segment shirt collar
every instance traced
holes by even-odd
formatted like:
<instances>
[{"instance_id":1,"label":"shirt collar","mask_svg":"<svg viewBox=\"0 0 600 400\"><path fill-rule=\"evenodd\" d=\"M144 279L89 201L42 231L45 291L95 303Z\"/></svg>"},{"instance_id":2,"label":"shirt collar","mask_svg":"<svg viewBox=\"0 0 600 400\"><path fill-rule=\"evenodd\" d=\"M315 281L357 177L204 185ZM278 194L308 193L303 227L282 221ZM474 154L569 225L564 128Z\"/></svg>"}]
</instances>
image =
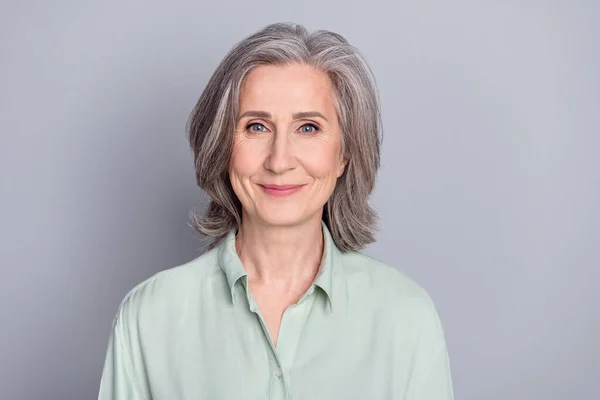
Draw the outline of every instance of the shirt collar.
<instances>
[{"instance_id":1,"label":"shirt collar","mask_svg":"<svg viewBox=\"0 0 600 400\"><path fill-rule=\"evenodd\" d=\"M319 271L313 284L318 287L327 295L329 307L332 312L333 308L333 282L335 274L339 274L340 252L334 242L330 232L325 223L322 220L322 228L324 243L324 250ZM223 239L217 247L218 261L219 265L226 277L231 295L232 301L235 305L235 292L236 282L241 278L248 275L235 249L235 240L236 232L234 228Z\"/></svg>"}]
</instances>

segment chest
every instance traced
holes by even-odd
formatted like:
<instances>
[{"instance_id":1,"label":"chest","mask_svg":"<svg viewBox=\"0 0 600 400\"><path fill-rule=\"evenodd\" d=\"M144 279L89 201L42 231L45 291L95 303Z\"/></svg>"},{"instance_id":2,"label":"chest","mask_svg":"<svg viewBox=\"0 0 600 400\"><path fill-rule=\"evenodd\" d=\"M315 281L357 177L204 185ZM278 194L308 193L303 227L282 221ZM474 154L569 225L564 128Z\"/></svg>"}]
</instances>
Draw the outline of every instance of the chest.
<instances>
[{"instance_id":1,"label":"chest","mask_svg":"<svg viewBox=\"0 0 600 400\"><path fill-rule=\"evenodd\" d=\"M148 373L151 382L161 382L152 389L153 399L267 399L278 400L333 399L338 400L375 398L380 399L400 399L410 374L406 361L410 359L410 354L399 358L395 343L404 343L392 337L392 330L372 322L383 318L365 310L364 315L350 317L346 311L331 312L324 292L317 296L313 293L298 304L285 310L265 308L264 316L258 309L258 304L248 304L244 307L222 308L209 320L190 320L172 337L156 338L155 348L163 348L163 352L148 358ZM269 339L270 330L279 324L276 348ZM272 326L268 321L273 317ZM151 377L160 376L160 380Z\"/></svg>"},{"instance_id":2,"label":"chest","mask_svg":"<svg viewBox=\"0 0 600 400\"><path fill-rule=\"evenodd\" d=\"M259 321L263 323L265 327L265 333L271 340L274 346L277 346L281 326L284 315L289 309L289 314L299 314L308 312L307 308L310 308L312 299L303 299L302 296L307 289L302 288L302 290L281 295L274 294L273 291L261 286L250 286L250 309L257 314Z\"/></svg>"}]
</instances>

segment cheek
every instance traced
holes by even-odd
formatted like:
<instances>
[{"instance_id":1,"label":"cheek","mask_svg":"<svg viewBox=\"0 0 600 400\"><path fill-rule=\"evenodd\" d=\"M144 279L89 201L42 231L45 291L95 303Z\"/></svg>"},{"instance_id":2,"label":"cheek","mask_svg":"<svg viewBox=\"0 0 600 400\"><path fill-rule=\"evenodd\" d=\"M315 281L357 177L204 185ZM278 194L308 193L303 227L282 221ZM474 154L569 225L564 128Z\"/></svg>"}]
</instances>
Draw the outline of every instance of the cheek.
<instances>
[{"instance_id":1,"label":"cheek","mask_svg":"<svg viewBox=\"0 0 600 400\"><path fill-rule=\"evenodd\" d=\"M234 192L239 200L246 207L250 207L251 198L252 198L249 182L256 169L253 165L254 159L251 151L249 151L248 146L234 146L231 156L229 166L229 179Z\"/></svg>"},{"instance_id":2,"label":"cheek","mask_svg":"<svg viewBox=\"0 0 600 400\"><path fill-rule=\"evenodd\" d=\"M307 155L305 165L308 173L316 178L337 178L341 158L339 146L323 146L318 149L314 149Z\"/></svg>"},{"instance_id":3,"label":"cheek","mask_svg":"<svg viewBox=\"0 0 600 400\"><path fill-rule=\"evenodd\" d=\"M248 176L252 174L261 163L259 152L245 141L234 144L234 146L229 166L229 171L231 175L240 176Z\"/></svg>"}]
</instances>

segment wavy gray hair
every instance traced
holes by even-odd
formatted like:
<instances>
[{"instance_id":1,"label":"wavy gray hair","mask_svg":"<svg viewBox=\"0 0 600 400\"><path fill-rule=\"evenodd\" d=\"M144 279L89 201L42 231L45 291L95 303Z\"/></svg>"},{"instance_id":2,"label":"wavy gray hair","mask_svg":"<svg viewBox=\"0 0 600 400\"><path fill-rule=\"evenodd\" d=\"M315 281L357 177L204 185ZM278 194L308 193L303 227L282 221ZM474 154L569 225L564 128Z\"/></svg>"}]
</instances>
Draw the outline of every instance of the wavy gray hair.
<instances>
[{"instance_id":1,"label":"wavy gray hair","mask_svg":"<svg viewBox=\"0 0 600 400\"><path fill-rule=\"evenodd\" d=\"M300 63L312 66L328 74L335 92L336 108L340 122L342 151L348 162L345 171L338 179L334 190L324 208L323 219L330 231L337 247L342 251L356 251L373 242L377 216L367 200L373 190L380 161L381 125L379 98L373 74L360 52L342 36L333 32L321 30L310 33L300 24L277 23L269 25L236 44L223 59L210 79L191 114L187 126L190 144L194 157L197 183L210 196L211 201L203 216L190 212L191 225L197 232L214 238L207 248L212 248L233 229L238 229L241 223L241 203L233 191L228 175L228 167L232 150L241 83L250 70L260 65L285 65Z\"/></svg>"}]
</instances>

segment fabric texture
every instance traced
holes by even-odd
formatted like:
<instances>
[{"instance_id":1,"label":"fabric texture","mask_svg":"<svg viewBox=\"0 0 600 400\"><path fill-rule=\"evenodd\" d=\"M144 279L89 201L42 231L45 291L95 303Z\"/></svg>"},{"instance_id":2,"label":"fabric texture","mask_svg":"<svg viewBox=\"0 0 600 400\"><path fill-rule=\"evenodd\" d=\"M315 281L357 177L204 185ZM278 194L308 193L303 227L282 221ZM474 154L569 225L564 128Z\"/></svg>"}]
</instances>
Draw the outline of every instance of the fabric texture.
<instances>
[{"instance_id":1,"label":"fabric texture","mask_svg":"<svg viewBox=\"0 0 600 400\"><path fill-rule=\"evenodd\" d=\"M323 224L324 250L321 266L313 284L295 305L290 306L283 315L276 348L271 339L258 307L247 287L247 274L235 250L235 235L233 231L215 248L186 264L160 272L133 288L122 301L114 320L99 391L99 400L173 400L178 399L243 400L338 400L359 399L452 400L453 396L448 356L443 330L433 302L423 288L394 268L374 259L356 252L341 253L335 245L325 224Z\"/></svg>"}]
</instances>

